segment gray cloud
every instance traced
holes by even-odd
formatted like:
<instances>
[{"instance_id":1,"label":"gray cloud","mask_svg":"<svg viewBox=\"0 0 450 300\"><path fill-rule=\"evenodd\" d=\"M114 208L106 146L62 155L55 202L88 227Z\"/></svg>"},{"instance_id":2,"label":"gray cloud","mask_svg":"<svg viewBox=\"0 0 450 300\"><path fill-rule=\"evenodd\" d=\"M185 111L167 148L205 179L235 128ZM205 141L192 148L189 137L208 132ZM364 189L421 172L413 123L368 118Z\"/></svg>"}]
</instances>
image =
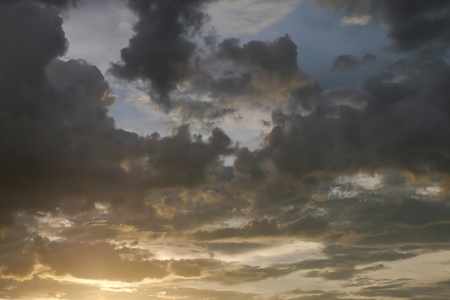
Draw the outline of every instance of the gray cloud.
<instances>
[{"instance_id":1,"label":"gray cloud","mask_svg":"<svg viewBox=\"0 0 450 300\"><path fill-rule=\"evenodd\" d=\"M29 86L28 93L35 92L33 88L42 83L42 74L46 65L57 56L65 54L67 44L62 27L62 19L58 16L57 12L54 8L47 6L42 6L37 3L29 1L16 1L14 2L4 1L0 3L0 12L2 21L4 25L0 28L1 34L2 44L8 44L8 47L3 47L0 52L1 82L0 82L5 100L1 101L8 105L8 109L14 109L16 104L18 110L21 105L26 109L31 110L30 104L19 102L25 102L25 93L15 102L12 101L13 94L17 94L21 84Z\"/></svg>"},{"instance_id":2,"label":"gray cloud","mask_svg":"<svg viewBox=\"0 0 450 300\"><path fill-rule=\"evenodd\" d=\"M287 106L292 100L292 93L299 88L311 83L312 79L300 70L297 60L297 46L287 34L270 42L254 40L241 45L239 39L231 38L226 39L219 43L216 50L213 54L213 58L219 62L232 63L223 75L219 74L213 77L210 89L212 93L211 96L220 99L225 99L234 98L237 106L252 106L256 107L264 105L271 107Z\"/></svg>"},{"instance_id":3,"label":"gray cloud","mask_svg":"<svg viewBox=\"0 0 450 300\"><path fill-rule=\"evenodd\" d=\"M139 79L145 80L149 83L153 101L160 105L166 111L170 110L173 104L169 93L177 88L178 84L192 76L195 67L197 55L197 47L190 37L195 33L199 31L207 16L202 10L205 4L212 1L208 0L178 1L152 1L128 0L128 7L138 15L139 19L134 26L135 35L130 40L129 46L121 50L122 61L112 65L111 72L118 77L131 81Z\"/></svg>"},{"instance_id":4,"label":"gray cloud","mask_svg":"<svg viewBox=\"0 0 450 300\"><path fill-rule=\"evenodd\" d=\"M68 239L72 240L87 241L93 241L107 239L112 239L117 238L119 233L118 230L105 226L101 224L88 224L86 225L74 225L69 228L65 229L61 234L63 236Z\"/></svg>"},{"instance_id":5,"label":"gray cloud","mask_svg":"<svg viewBox=\"0 0 450 300\"><path fill-rule=\"evenodd\" d=\"M400 252L387 248L374 248L352 247L344 246L337 244L331 244L323 249L323 254L327 256L327 259L313 259L302 261L295 263L296 270L314 270L306 272L304 276L313 277L320 277L329 280L348 280L365 273L385 269L387 267L379 262L387 262L408 259L416 256L417 254L405 252Z\"/></svg>"},{"instance_id":6,"label":"gray cloud","mask_svg":"<svg viewBox=\"0 0 450 300\"><path fill-rule=\"evenodd\" d=\"M43 3L49 4L61 8L66 8L69 6L75 6L79 3L83 3L83 0L37 0Z\"/></svg>"},{"instance_id":7,"label":"gray cloud","mask_svg":"<svg viewBox=\"0 0 450 300\"><path fill-rule=\"evenodd\" d=\"M278 76L283 80L288 80L297 74L298 70L297 61L297 47L288 35L279 38L272 42L268 43L261 41L251 41L241 46L239 44L239 40L232 38L222 41L218 46L217 57L222 60L229 60L238 65L247 65L251 67L258 67L269 73Z\"/></svg>"},{"instance_id":8,"label":"gray cloud","mask_svg":"<svg viewBox=\"0 0 450 300\"><path fill-rule=\"evenodd\" d=\"M0 86L2 90L2 97L0 101L1 164L3 171L1 177L2 224L10 223L12 214L17 211L35 212L41 210L54 210L63 202L72 208L91 209L95 200L110 201L113 194L115 198L125 197L134 190L147 189L157 186L194 185L204 181L207 169L214 164L219 164L219 156L231 154L230 139L220 129L214 129L206 143L200 136L191 136L187 126L178 127L172 137L160 138L156 134L151 137L140 137L136 134L116 128L114 121L108 114L108 108L116 101L111 88L97 68L81 60L60 61L56 58L65 53L67 44L62 27L62 20L54 7L29 1L0 2L0 11L4 26L0 27L1 37L8 46L0 49ZM68 205L69 200L86 205Z\"/></svg>"},{"instance_id":9,"label":"gray cloud","mask_svg":"<svg viewBox=\"0 0 450 300\"><path fill-rule=\"evenodd\" d=\"M306 276L311 277L321 277L328 280L346 280L351 278L357 275L357 274L361 274L367 272L380 270L385 268L384 266L380 264L381 265L371 267L361 268L363 269L346 268L340 269L336 271L313 271L306 273Z\"/></svg>"},{"instance_id":10,"label":"gray cloud","mask_svg":"<svg viewBox=\"0 0 450 300\"><path fill-rule=\"evenodd\" d=\"M306 238L310 237L313 238L325 233L328 225L326 221L320 218L316 218L309 216L303 217L285 225L280 225L277 220L270 220L266 219L258 220L254 220L247 223L238 228L232 228L218 229L214 231L206 231L200 230L193 233L193 238L200 241L207 240L215 240L237 238L245 238L266 237L287 235L288 236L301 236Z\"/></svg>"},{"instance_id":11,"label":"gray cloud","mask_svg":"<svg viewBox=\"0 0 450 300\"><path fill-rule=\"evenodd\" d=\"M388 297L397 298L420 299L433 299L442 300L446 299L449 291L450 291L450 287L448 282L437 282L437 283L428 285L410 286L407 284L391 284L367 287L360 290L357 294L362 296L371 297Z\"/></svg>"},{"instance_id":12,"label":"gray cloud","mask_svg":"<svg viewBox=\"0 0 450 300\"><path fill-rule=\"evenodd\" d=\"M422 47L437 46L443 45L448 46L448 42L450 33L449 29L450 15L450 4L446 1L419 1L412 3L406 0L399 1L379 0L350 1L340 0L336 1L322 0L315 0L320 4L330 6L336 10L345 10L348 16L357 16L372 15L376 20L382 24L386 24L390 27L388 35L394 42L394 48L403 51L408 51L417 49Z\"/></svg>"},{"instance_id":13,"label":"gray cloud","mask_svg":"<svg viewBox=\"0 0 450 300\"><path fill-rule=\"evenodd\" d=\"M84 1L82 0L34 0L37 2L44 3L44 4L53 6L59 8L66 8L70 6L75 6L79 3L81 3ZM24 0L15 1L13 0L2 0L1 2L6 3L10 2L10 3L22 1L25 2L30 2L32 1Z\"/></svg>"},{"instance_id":14,"label":"gray cloud","mask_svg":"<svg viewBox=\"0 0 450 300\"><path fill-rule=\"evenodd\" d=\"M297 45L286 35L269 42L254 40L241 45L240 39L228 38L213 46L211 50L204 59L199 61L196 72L192 74L190 85L185 93L192 95L186 97L180 96L176 99L172 99L174 110L185 119L204 120L219 120L228 115L238 113L240 109L274 107L288 107L293 100L295 90L311 83L312 79L299 69L297 59ZM201 96L206 96L208 101L195 100Z\"/></svg>"},{"instance_id":15,"label":"gray cloud","mask_svg":"<svg viewBox=\"0 0 450 300\"><path fill-rule=\"evenodd\" d=\"M149 161L152 171L156 172L155 179L151 184L156 186L179 185L193 185L203 180L205 169L214 162L218 163L219 156L233 153L230 147L231 141L227 135L221 130L217 128L212 131L212 135L208 138L208 143L204 143L199 135L191 137L189 130L189 126L185 125L175 129L172 137L167 137L157 141L150 151Z\"/></svg>"},{"instance_id":16,"label":"gray cloud","mask_svg":"<svg viewBox=\"0 0 450 300\"><path fill-rule=\"evenodd\" d=\"M209 243L201 244L206 247L207 247L207 249L213 253L216 252L230 254L236 254L250 252L253 250L264 248L268 246L269 245L259 243L241 242L231 242L229 243L225 242L221 243L217 243L211 242L213 243Z\"/></svg>"},{"instance_id":17,"label":"gray cloud","mask_svg":"<svg viewBox=\"0 0 450 300\"><path fill-rule=\"evenodd\" d=\"M159 15L169 14L163 19L171 24L164 23L158 18L152 18L146 15L146 6L140 6L130 1L130 7L139 14L140 19L135 26L136 35L131 39L129 47L122 50L122 61L112 65L111 72L119 78L134 81L141 79L149 84L150 99L166 112L173 111L185 121L193 120L207 122L223 119L225 116L233 114L242 108L267 106L272 107L287 106L292 100L292 92L313 80L299 69L297 61L297 46L287 35L270 42L254 40L240 46L240 40L233 38L226 39L217 44L213 43L208 45L209 51L202 51L194 41L194 36L187 33L194 31L198 31L207 17L201 10L210 1L199 1L180 6L177 10L171 10L169 4L159 5L157 1L153 4ZM176 32L159 38L173 27ZM145 31L144 28L155 28L151 31ZM192 18L185 20L189 14Z\"/></svg>"},{"instance_id":18,"label":"gray cloud","mask_svg":"<svg viewBox=\"0 0 450 300\"><path fill-rule=\"evenodd\" d=\"M341 55L337 57L333 60L333 63L331 69L334 70L345 70L350 71L355 69L364 65L368 65L376 63L377 59L373 54L366 54L360 58L347 54L343 55Z\"/></svg>"},{"instance_id":19,"label":"gray cloud","mask_svg":"<svg viewBox=\"0 0 450 300\"><path fill-rule=\"evenodd\" d=\"M364 171L371 171L381 168L394 168L411 171L417 174L432 172L445 174L450 170L447 161L450 127L448 106L442 95L448 95L448 88L442 84L450 74L450 68L444 61L438 60L424 61L420 59L409 63L400 61L393 71L374 76L366 80L358 93L364 95L363 108L356 108L349 105L333 104L333 99L319 96L314 110L309 115L285 115L278 113L274 115L274 122L278 123L265 138L266 147L257 155L265 156L273 161L280 171L305 178L309 176L326 178L335 174L348 174Z\"/></svg>"}]
</instances>

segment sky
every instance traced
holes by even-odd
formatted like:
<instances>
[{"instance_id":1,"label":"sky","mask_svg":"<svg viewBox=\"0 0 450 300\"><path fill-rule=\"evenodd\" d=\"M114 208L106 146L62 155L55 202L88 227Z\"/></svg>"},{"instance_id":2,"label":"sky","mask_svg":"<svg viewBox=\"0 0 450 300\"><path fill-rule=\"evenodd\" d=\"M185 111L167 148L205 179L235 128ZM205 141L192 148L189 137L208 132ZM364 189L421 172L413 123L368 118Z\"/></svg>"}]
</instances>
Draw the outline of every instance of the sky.
<instances>
[{"instance_id":1,"label":"sky","mask_svg":"<svg viewBox=\"0 0 450 300\"><path fill-rule=\"evenodd\" d=\"M357 300L448 299L450 289L450 1L435 0L0 0L0 299L135 300Z\"/></svg>"}]
</instances>

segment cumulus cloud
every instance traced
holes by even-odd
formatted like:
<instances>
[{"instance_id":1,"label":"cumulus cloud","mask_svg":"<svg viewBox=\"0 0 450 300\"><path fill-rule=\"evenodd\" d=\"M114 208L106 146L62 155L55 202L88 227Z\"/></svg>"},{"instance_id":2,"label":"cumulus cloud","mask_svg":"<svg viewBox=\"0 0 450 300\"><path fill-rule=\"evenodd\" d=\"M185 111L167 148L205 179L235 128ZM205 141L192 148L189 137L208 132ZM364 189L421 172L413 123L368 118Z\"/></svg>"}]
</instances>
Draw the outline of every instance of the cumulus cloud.
<instances>
[{"instance_id":1,"label":"cumulus cloud","mask_svg":"<svg viewBox=\"0 0 450 300\"><path fill-rule=\"evenodd\" d=\"M36 0L36 1L59 8L66 8L70 6L75 6L80 3L84 3L83 2L82 0ZM10 2L15 2L12 0L3 0L1 1L5 3Z\"/></svg>"},{"instance_id":2,"label":"cumulus cloud","mask_svg":"<svg viewBox=\"0 0 450 300\"><path fill-rule=\"evenodd\" d=\"M280 171L303 177L330 177L335 172L341 173L369 172L381 168L396 168L420 174L431 172L446 174L448 171L446 161L448 145L448 107L439 95L433 96L439 89L446 95L446 87L440 84L448 77L449 66L442 60L423 61L419 59L411 64L400 63L393 72L385 73L367 79L361 86L361 93L365 95L364 109L353 108L346 105L333 105L331 101L318 97L317 107L308 115L281 115L275 119L279 122L265 138L266 147L261 152L273 161Z\"/></svg>"},{"instance_id":3,"label":"cumulus cloud","mask_svg":"<svg viewBox=\"0 0 450 300\"><path fill-rule=\"evenodd\" d=\"M270 42L257 40L250 41L242 45L239 39L233 38L226 39L216 44L204 60L200 61L195 75L189 85L178 91L179 95L173 98L173 111L182 117L186 121L190 120L199 121L219 121L229 115L239 116L239 111L251 109L263 109L281 107L287 107L294 102L295 91L308 85L313 84L314 80L300 70L297 60L297 46L287 34Z\"/></svg>"},{"instance_id":4,"label":"cumulus cloud","mask_svg":"<svg viewBox=\"0 0 450 300\"><path fill-rule=\"evenodd\" d=\"M1 71L0 83L3 92L0 121L2 125L2 158L0 163L5 171L2 176L2 223L7 222L9 213L20 210L32 211L53 209L63 200L72 197L78 198L103 197L111 192L128 191L137 188L149 188L156 185L192 185L203 181L205 170L223 155L230 154L230 139L220 130L216 128L207 143L199 136L191 136L187 126L179 127L172 137L158 139L157 134L151 137L140 137L136 134L116 128L113 119L107 114L109 107L116 101L111 88L97 68L81 60L62 61L56 58L64 54L67 45L58 11L51 6L47 6L28 1L13 2L1 3L0 7L5 25L1 27L2 35L9 47L5 47L0 57ZM172 176L175 170L180 171L176 177Z\"/></svg>"},{"instance_id":5,"label":"cumulus cloud","mask_svg":"<svg viewBox=\"0 0 450 300\"><path fill-rule=\"evenodd\" d=\"M130 0L127 5L138 15L139 19L133 28L136 34L130 39L130 46L121 50L122 61L112 65L111 72L117 76L131 81L139 79L145 80L149 83L152 94L152 99L168 112L172 107L172 102L169 93L176 89L178 85L192 76L195 69L195 61L197 57L197 46L189 37L201 29L202 24L207 20L207 16L202 9L210 0L205 0L184 2L180 1L148 1Z\"/></svg>"},{"instance_id":6,"label":"cumulus cloud","mask_svg":"<svg viewBox=\"0 0 450 300\"><path fill-rule=\"evenodd\" d=\"M150 183L153 185L162 186L182 184L193 185L203 180L205 169L213 163L218 162L221 155L226 155L232 153L230 148L231 140L223 131L217 128L212 131L212 135L208 138L208 143L204 143L201 136L190 136L188 125L183 125L174 130L172 137L163 138L155 142L154 149L150 149L149 163L151 167L151 172L155 172L155 180Z\"/></svg>"},{"instance_id":7,"label":"cumulus cloud","mask_svg":"<svg viewBox=\"0 0 450 300\"><path fill-rule=\"evenodd\" d=\"M141 80L148 84L149 99L166 112L177 113L184 121L195 120L215 121L235 113L239 108L268 106L272 107L285 106L290 103L292 91L309 83L311 79L299 69L297 61L297 47L288 35L283 36L271 42L253 40L241 46L238 39L230 38L217 42L218 37L213 35L204 37L206 47L200 48L201 43L195 38L202 29L208 18L204 10L209 1L195 1L187 5L175 5L173 10L169 4L162 4L157 1L143 5L131 1L128 6L139 15L139 21L134 25L135 34L128 47L122 50L122 61L112 65L110 71L119 78L135 82ZM160 16L155 19L152 14Z\"/></svg>"},{"instance_id":8,"label":"cumulus cloud","mask_svg":"<svg viewBox=\"0 0 450 300\"><path fill-rule=\"evenodd\" d=\"M215 76L212 87L213 97L220 98L225 98L235 97L239 101L237 105L247 102L246 106L257 106L262 104L271 107L287 106L292 100L292 95L293 91L306 85L312 81L310 77L303 73L298 66L297 57L297 46L290 37L286 35L271 42L267 42L255 40L249 42L241 46L239 40L234 38L226 39L219 43L214 57L220 61L229 62L233 64L234 68L229 67L229 72L224 74L225 76ZM247 95L244 97L238 97L241 95Z\"/></svg>"},{"instance_id":9,"label":"cumulus cloud","mask_svg":"<svg viewBox=\"0 0 450 300\"><path fill-rule=\"evenodd\" d=\"M345 20L360 20L369 16L373 17L375 21L389 26L389 36L394 42L394 47L399 50L404 51L414 50L423 47L444 45L448 45L449 29L449 20L450 4L445 1L438 1L416 2L412 5L410 1L369 0L359 1L332 0L316 0L320 5L330 7L335 10L345 10L347 16Z\"/></svg>"}]
</instances>

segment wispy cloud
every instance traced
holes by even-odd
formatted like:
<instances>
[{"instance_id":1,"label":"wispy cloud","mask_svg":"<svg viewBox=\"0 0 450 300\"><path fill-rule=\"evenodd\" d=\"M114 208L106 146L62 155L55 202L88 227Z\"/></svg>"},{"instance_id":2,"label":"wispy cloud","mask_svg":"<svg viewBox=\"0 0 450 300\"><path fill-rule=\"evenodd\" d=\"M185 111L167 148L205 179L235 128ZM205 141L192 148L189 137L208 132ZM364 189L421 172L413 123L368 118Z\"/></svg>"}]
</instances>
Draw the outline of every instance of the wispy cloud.
<instances>
[{"instance_id":1,"label":"wispy cloud","mask_svg":"<svg viewBox=\"0 0 450 300\"><path fill-rule=\"evenodd\" d=\"M358 25L363 26L368 24L371 19L371 16L355 16L351 17L343 17L341 20L340 24L341 26Z\"/></svg>"},{"instance_id":2,"label":"wispy cloud","mask_svg":"<svg viewBox=\"0 0 450 300\"><path fill-rule=\"evenodd\" d=\"M212 23L217 29L219 33L226 36L230 36L242 34L256 34L280 20L294 10L296 6L301 0L293 0L283 1L283 3L264 0L246 0L240 1L232 0L230 1L220 1L212 5L210 9L208 10L212 17Z\"/></svg>"}]
</instances>

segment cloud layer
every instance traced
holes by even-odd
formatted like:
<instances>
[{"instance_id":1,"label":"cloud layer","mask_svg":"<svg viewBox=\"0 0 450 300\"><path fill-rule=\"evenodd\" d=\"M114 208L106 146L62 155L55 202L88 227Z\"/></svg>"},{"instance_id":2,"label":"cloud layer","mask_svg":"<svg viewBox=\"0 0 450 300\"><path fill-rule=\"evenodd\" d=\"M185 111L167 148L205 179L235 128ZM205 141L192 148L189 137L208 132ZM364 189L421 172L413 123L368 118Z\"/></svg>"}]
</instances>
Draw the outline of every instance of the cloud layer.
<instances>
[{"instance_id":1,"label":"cloud layer","mask_svg":"<svg viewBox=\"0 0 450 300\"><path fill-rule=\"evenodd\" d=\"M299 66L299 46L289 34L268 40L253 38L225 38L205 33L208 1L126 1L126 6L139 17L128 45L122 50L120 62L113 62L110 71L117 80L144 83L144 90L157 108L180 121L167 136L157 132L145 137L117 127L109 111L120 99L98 68L87 61L62 59L68 47L61 14L82 3L75 1L0 1L0 43L7 46L0 48L0 205L0 298L121 299L126 294L129 299L300 299L445 299L448 292L450 157L450 68L447 51L448 1L318 1L321 5L344 11L349 18L367 16L388 27L389 51L401 52L401 59L383 62L382 70L365 78L360 85L326 90ZM249 149L234 141L221 126L226 117L243 118L254 109L272 115L259 126L267 129L258 148ZM380 60L371 53L358 57L345 53L331 62L335 76ZM431 275L425 282L421 272Z\"/></svg>"}]
</instances>

